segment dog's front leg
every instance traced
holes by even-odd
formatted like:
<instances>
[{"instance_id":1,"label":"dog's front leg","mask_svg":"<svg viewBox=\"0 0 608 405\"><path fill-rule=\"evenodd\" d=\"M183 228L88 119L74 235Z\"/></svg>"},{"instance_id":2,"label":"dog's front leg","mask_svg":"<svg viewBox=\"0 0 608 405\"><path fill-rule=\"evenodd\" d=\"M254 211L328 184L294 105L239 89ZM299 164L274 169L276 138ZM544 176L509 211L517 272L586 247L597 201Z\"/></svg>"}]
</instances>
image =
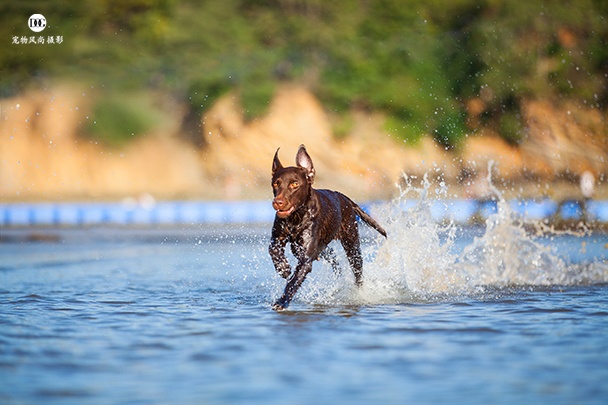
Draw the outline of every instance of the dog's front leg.
<instances>
[{"instance_id":1,"label":"dog's front leg","mask_svg":"<svg viewBox=\"0 0 608 405\"><path fill-rule=\"evenodd\" d=\"M289 304L309 273L311 272L312 268L312 261L309 257L299 261L299 262L293 275L288 281L282 296L272 307L275 310L282 310L288 307Z\"/></svg>"},{"instance_id":2,"label":"dog's front leg","mask_svg":"<svg viewBox=\"0 0 608 405\"><path fill-rule=\"evenodd\" d=\"M291 268L289 263L285 255L285 247L287 242L287 238L273 237L271 240L268 250L274 265L275 269L280 276L286 279L291 275Z\"/></svg>"}]
</instances>

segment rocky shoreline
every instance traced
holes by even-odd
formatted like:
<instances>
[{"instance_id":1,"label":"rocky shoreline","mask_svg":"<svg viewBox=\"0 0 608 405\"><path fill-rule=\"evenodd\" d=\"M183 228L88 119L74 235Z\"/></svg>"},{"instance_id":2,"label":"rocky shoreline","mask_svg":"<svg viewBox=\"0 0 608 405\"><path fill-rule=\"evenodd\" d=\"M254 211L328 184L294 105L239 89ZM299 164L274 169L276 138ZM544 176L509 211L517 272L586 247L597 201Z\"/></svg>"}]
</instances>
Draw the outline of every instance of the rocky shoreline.
<instances>
[{"instance_id":1,"label":"rocky shoreline","mask_svg":"<svg viewBox=\"0 0 608 405\"><path fill-rule=\"evenodd\" d=\"M107 147L81 135L83 126L90 118L91 104L85 92L70 86L59 86L43 91L32 91L13 98L0 100L0 193L3 202L86 200L113 200L150 194L157 200L187 199L236 200L269 198L268 176L272 156L278 146L286 156L294 154L299 144L306 143L317 169L317 187L343 190L358 200L369 201L390 198L398 193L397 185L405 175L419 179L425 175L446 189L449 198L484 198L488 191L488 169L492 160L492 182L509 198L550 198L558 201L583 198L579 183L582 174L588 171L594 178L594 198L608 199L608 139L606 132L605 112L569 101L556 103L545 100L528 100L522 105L526 132L520 145L510 145L484 127L477 127L458 149L447 151L427 136L417 145L408 145L383 131L383 117L375 112L352 110L352 125L349 134L336 138L332 126L332 117L309 91L296 85L284 85L278 89L265 116L245 122L237 96L231 92L219 99L201 118L201 148L187 141L182 133L183 108L171 102L165 103L170 119L160 127L119 149Z\"/></svg>"}]
</instances>

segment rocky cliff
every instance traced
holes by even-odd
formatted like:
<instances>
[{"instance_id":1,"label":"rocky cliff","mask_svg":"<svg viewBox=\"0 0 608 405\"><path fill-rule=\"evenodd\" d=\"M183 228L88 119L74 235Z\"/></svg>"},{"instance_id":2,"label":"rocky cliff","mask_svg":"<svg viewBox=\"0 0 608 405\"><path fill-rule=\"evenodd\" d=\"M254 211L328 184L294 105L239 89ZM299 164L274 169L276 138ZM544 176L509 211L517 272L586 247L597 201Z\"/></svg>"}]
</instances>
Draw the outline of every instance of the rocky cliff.
<instances>
[{"instance_id":1,"label":"rocky cliff","mask_svg":"<svg viewBox=\"0 0 608 405\"><path fill-rule=\"evenodd\" d=\"M522 111L525 131L521 145L512 146L483 128L470 137L456 150L446 151L428 137L416 145L408 145L387 135L383 128L383 116L371 112L353 111L351 133L337 139L332 132L331 118L312 94L302 87L286 85L278 90L265 116L249 122L244 120L237 96L228 93L205 112L201 122L201 135L206 142L203 148L196 147L180 135L181 109L173 109L169 123L119 149L105 147L81 135L83 125L89 118L91 107L85 93L70 87L58 87L45 91L32 91L13 98L0 100L0 194L2 201L80 199L115 199L130 196L150 195L158 199L188 198L239 199L264 199L270 196L269 177L272 156L279 146L283 163L293 161L298 144L305 143L317 168L317 187L339 189L358 199L368 200L388 198L397 192L396 185L404 173L421 178L425 173L450 185L450 193L459 196L481 197L488 189L484 184L489 160L495 161L493 178L507 193L528 196L578 197L578 177L587 170L596 178L598 195L604 195L605 176L608 172L608 141L605 112L568 102L557 104L544 100L527 100Z\"/></svg>"}]
</instances>

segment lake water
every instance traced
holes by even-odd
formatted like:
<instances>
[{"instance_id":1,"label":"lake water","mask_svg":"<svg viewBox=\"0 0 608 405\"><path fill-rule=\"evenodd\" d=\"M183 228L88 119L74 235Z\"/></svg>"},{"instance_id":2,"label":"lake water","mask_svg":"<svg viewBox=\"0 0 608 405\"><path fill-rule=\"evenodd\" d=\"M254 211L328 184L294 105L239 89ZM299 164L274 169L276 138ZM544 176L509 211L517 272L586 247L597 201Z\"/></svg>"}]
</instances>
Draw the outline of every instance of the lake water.
<instances>
[{"instance_id":1,"label":"lake water","mask_svg":"<svg viewBox=\"0 0 608 405\"><path fill-rule=\"evenodd\" d=\"M369 404L540 404L608 404L608 239L605 234L569 235L541 229L533 238L504 206L481 228L463 228L431 221L424 197L417 206L404 212L397 201L380 207L373 213L386 227L390 238L385 241L364 228L364 286L357 290L342 255L343 273L334 275L329 266L319 261L287 312L273 312L269 307L280 294L285 282L276 275L266 251L270 224L222 227L144 228L3 229L0 250L0 403L5 404Z\"/></svg>"}]
</instances>

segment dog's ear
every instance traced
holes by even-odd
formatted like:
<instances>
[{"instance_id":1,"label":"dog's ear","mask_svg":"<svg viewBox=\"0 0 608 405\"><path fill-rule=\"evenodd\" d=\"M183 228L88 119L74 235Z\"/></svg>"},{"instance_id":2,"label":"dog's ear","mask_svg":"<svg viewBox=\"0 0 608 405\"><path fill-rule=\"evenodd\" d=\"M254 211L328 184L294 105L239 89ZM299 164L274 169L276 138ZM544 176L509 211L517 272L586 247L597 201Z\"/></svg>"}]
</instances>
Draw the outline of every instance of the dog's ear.
<instances>
[{"instance_id":1,"label":"dog's ear","mask_svg":"<svg viewBox=\"0 0 608 405\"><path fill-rule=\"evenodd\" d=\"M275 153L272 166L272 173L274 174L275 172L283 167L279 159L278 154L280 148L278 148Z\"/></svg>"},{"instance_id":2,"label":"dog's ear","mask_svg":"<svg viewBox=\"0 0 608 405\"><path fill-rule=\"evenodd\" d=\"M311 157L308 154L304 145L300 145L299 149L296 156L296 163L298 167L301 167L307 170L307 176L311 185L314 181L315 171Z\"/></svg>"}]
</instances>

